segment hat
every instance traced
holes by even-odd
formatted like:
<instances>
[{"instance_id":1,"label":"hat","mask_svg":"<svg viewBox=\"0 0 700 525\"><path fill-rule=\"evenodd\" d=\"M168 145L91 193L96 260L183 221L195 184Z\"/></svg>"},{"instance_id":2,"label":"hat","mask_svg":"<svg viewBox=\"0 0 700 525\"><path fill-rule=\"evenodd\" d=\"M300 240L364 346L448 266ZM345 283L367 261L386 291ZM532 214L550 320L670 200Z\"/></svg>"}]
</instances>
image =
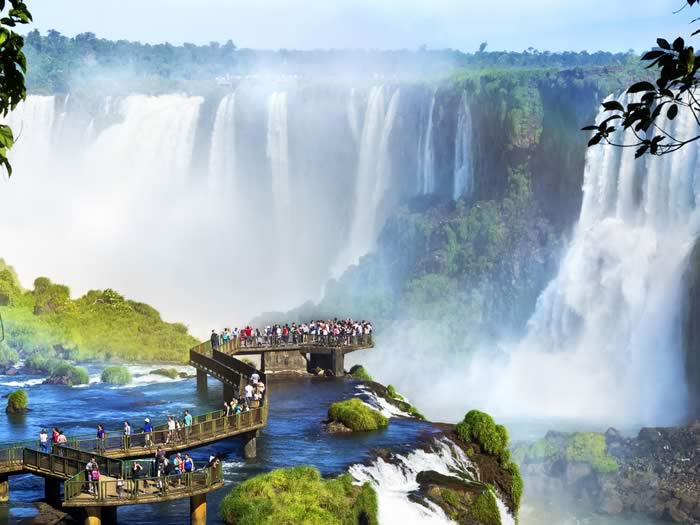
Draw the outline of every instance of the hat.
<instances>
[{"instance_id":1,"label":"hat","mask_svg":"<svg viewBox=\"0 0 700 525\"><path fill-rule=\"evenodd\" d=\"M150 422L150 419L149 418L145 418L144 422L145 421L146 422Z\"/></svg>"},{"instance_id":2,"label":"hat","mask_svg":"<svg viewBox=\"0 0 700 525\"><path fill-rule=\"evenodd\" d=\"M211 462L215 460L216 459L215 456L211 455L209 458L209 462Z\"/></svg>"}]
</instances>

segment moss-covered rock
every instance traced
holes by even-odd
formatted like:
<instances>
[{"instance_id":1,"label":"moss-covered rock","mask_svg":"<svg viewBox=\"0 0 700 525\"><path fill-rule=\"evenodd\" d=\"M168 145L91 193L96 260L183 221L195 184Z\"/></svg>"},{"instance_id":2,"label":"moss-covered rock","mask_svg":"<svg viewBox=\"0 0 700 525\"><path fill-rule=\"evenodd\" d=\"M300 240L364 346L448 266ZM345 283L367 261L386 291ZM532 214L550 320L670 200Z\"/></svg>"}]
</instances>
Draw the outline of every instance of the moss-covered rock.
<instances>
[{"instance_id":1,"label":"moss-covered rock","mask_svg":"<svg viewBox=\"0 0 700 525\"><path fill-rule=\"evenodd\" d=\"M339 422L354 431L368 431L381 429L388 425L388 419L377 411L371 408L357 398L346 400L332 404L328 411L328 419L332 422Z\"/></svg>"},{"instance_id":2,"label":"moss-covered rock","mask_svg":"<svg viewBox=\"0 0 700 525\"><path fill-rule=\"evenodd\" d=\"M108 384L117 385L125 385L131 383L132 379L132 376L128 368L122 365L114 365L116 366L111 366L104 369L101 375L101 381Z\"/></svg>"},{"instance_id":3,"label":"moss-covered rock","mask_svg":"<svg viewBox=\"0 0 700 525\"><path fill-rule=\"evenodd\" d=\"M20 389L12 392L8 397L6 412L10 414L25 413L28 409L28 396L25 390Z\"/></svg>"},{"instance_id":4,"label":"moss-covered rock","mask_svg":"<svg viewBox=\"0 0 700 525\"><path fill-rule=\"evenodd\" d=\"M363 381L373 381L372 377L363 366L357 365L351 368L349 375L353 378Z\"/></svg>"},{"instance_id":5,"label":"moss-covered rock","mask_svg":"<svg viewBox=\"0 0 700 525\"><path fill-rule=\"evenodd\" d=\"M152 371L151 374L159 375L167 377L171 379L176 379L180 377L179 372L174 368L160 368Z\"/></svg>"},{"instance_id":6,"label":"moss-covered rock","mask_svg":"<svg viewBox=\"0 0 700 525\"><path fill-rule=\"evenodd\" d=\"M324 480L315 468L304 466L294 468L274 470L247 480L234 488L224 499L221 506L221 513L225 522L231 525L378 525L376 493L368 483L361 486L353 485L351 477L346 474L334 480Z\"/></svg>"},{"instance_id":7,"label":"moss-covered rock","mask_svg":"<svg viewBox=\"0 0 700 525\"><path fill-rule=\"evenodd\" d=\"M89 383L89 376L87 371L85 368L69 364L70 363L63 363L53 369L49 376L44 382L46 384L54 384L70 386L80 385Z\"/></svg>"},{"instance_id":8,"label":"moss-covered rock","mask_svg":"<svg viewBox=\"0 0 700 525\"><path fill-rule=\"evenodd\" d=\"M573 434L566 449L565 454L567 461L590 464L594 471L601 473L617 472L619 466L616 460L607 454L607 447L604 435L600 433L588 432L579 432Z\"/></svg>"},{"instance_id":9,"label":"moss-covered rock","mask_svg":"<svg viewBox=\"0 0 700 525\"><path fill-rule=\"evenodd\" d=\"M482 473L482 480L493 483L506 495L510 502L512 511L516 516L519 510L523 489L523 483L519 468L511 459L507 429L502 425L497 424L489 414L476 410L472 410L466 414L464 419L455 428L455 433L460 441L464 444L468 456L477 462ZM475 451L473 445L477 445L480 455Z\"/></svg>"}]
</instances>

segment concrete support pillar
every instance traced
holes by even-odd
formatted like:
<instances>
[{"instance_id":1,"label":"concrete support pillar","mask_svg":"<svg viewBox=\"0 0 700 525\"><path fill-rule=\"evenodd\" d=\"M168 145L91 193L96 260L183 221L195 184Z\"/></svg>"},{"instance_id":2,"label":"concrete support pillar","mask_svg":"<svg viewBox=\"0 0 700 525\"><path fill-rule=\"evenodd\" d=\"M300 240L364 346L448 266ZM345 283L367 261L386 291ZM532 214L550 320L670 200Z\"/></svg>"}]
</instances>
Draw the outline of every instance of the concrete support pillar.
<instances>
[{"instance_id":1,"label":"concrete support pillar","mask_svg":"<svg viewBox=\"0 0 700 525\"><path fill-rule=\"evenodd\" d=\"M119 507L113 506L102 507L102 519L103 525L117 525L117 508Z\"/></svg>"},{"instance_id":2,"label":"concrete support pillar","mask_svg":"<svg viewBox=\"0 0 700 525\"><path fill-rule=\"evenodd\" d=\"M260 354L260 371L264 373L268 372L267 371L266 364L266 355L270 355L263 352L263 353Z\"/></svg>"},{"instance_id":3,"label":"concrete support pillar","mask_svg":"<svg viewBox=\"0 0 700 525\"><path fill-rule=\"evenodd\" d=\"M331 368L335 377L343 377L345 372L344 367L344 353L342 348L334 348L332 351L332 366Z\"/></svg>"},{"instance_id":4,"label":"concrete support pillar","mask_svg":"<svg viewBox=\"0 0 700 525\"><path fill-rule=\"evenodd\" d=\"M191 525L206 525L206 493L195 495L190 497L191 521Z\"/></svg>"},{"instance_id":5,"label":"concrete support pillar","mask_svg":"<svg viewBox=\"0 0 700 525\"><path fill-rule=\"evenodd\" d=\"M197 391L207 393L207 373L203 371L198 369L196 373L197 379Z\"/></svg>"},{"instance_id":6,"label":"concrete support pillar","mask_svg":"<svg viewBox=\"0 0 700 525\"><path fill-rule=\"evenodd\" d=\"M45 501L50 505L59 508L61 507L61 481L57 479L48 477L44 479L45 487Z\"/></svg>"},{"instance_id":7,"label":"concrete support pillar","mask_svg":"<svg viewBox=\"0 0 700 525\"><path fill-rule=\"evenodd\" d=\"M257 457L257 431L252 431L246 433L242 435L244 442L244 455L245 459L253 459Z\"/></svg>"},{"instance_id":8,"label":"concrete support pillar","mask_svg":"<svg viewBox=\"0 0 700 525\"><path fill-rule=\"evenodd\" d=\"M86 515L84 523L86 525L101 525L102 519L101 507L86 507L85 509Z\"/></svg>"},{"instance_id":9,"label":"concrete support pillar","mask_svg":"<svg viewBox=\"0 0 700 525\"><path fill-rule=\"evenodd\" d=\"M9 475L0 475L0 502L9 502Z\"/></svg>"}]
</instances>

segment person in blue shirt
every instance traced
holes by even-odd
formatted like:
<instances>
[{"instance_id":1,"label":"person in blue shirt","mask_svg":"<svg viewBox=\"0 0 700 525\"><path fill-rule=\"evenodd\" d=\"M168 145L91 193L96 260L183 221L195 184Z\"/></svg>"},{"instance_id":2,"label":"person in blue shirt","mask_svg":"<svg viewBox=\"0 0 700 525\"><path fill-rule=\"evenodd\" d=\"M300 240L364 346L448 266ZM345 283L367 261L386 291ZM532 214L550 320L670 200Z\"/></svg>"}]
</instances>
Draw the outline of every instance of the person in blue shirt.
<instances>
[{"instance_id":1,"label":"person in blue shirt","mask_svg":"<svg viewBox=\"0 0 700 525\"><path fill-rule=\"evenodd\" d=\"M145 418L144 422L144 426L143 430L145 435L145 441L144 448L148 448L152 447L151 435L153 431L153 427L151 423L149 418Z\"/></svg>"}]
</instances>

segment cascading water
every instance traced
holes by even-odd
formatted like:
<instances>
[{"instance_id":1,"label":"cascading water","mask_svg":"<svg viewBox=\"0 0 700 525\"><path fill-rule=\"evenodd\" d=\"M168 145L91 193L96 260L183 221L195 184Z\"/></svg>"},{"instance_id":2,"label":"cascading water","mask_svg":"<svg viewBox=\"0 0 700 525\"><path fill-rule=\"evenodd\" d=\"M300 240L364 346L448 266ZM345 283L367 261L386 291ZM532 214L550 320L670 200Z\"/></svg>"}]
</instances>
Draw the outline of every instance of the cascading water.
<instances>
[{"instance_id":1,"label":"cascading water","mask_svg":"<svg viewBox=\"0 0 700 525\"><path fill-rule=\"evenodd\" d=\"M700 181L697 176L700 157L697 146L691 145L669 157L634 160L634 148L595 147L588 150L583 185L584 198L579 221L572 240L561 262L558 274L540 296L525 339L513 349L506 366L497 372L498 381L489 389L494 395L484 402L496 413L523 416L564 416L574 414L579 418L616 423L671 424L683 417L686 404L679 323L681 281L689 251L698 233L698 204L700 197ZM688 112L667 125L674 137L688 137L696 124ZM622 141L623 136L619 130L615 140Z\"/></svg>"},{"instance_id":2,"label":"cascading water","mask_svg":"<svg viewBox=\"0 0 700 525\"><path fill-rule=\"evenodd\" d=\"M358 166L355 189L353 217L348 237L336 261L333 274L337 277L349 266L358 262L359 257L369 252L372 248L381 225L378 219L380 214L380 205L387 190L391 167L388 149L389 140L397 112L399 99L399 88L394 91L385 110L385 86L376 86L370 90L360 141Z\"/></svg>"},{"instance_id":3,"label":"cascading water","mask_svg":"<svg viewBox=\"0 0 700 525\"><path fill-rule=\"evenodd\" d=\"M418 148L418 170L419 192L425 195L434 193L436 188L435 173L434 144L433 146L433 122L437 91L434 90L430 99L429 108L426 114L426 119L424 127L424 131L419 141Z\"/></svg>"},{"instance_id":4,"label":"cascading water","mask_svg":"<svg viewBox=\"0 0 700 525\"><path fill-rule=\"evenodd\" d=\"M291 218L291 190L289 176L289 152L287 103L287 92L275 92L270 95L267 104L268 117L267 124L267 142L266 151L270 166L272 177L272 194L278 216L280 226L283 230L285 225Z\"/></svg>"},{"instance_id":5,"label":"cascading water","mask_svg":"<svg viewBox=\"0 0 700 525\"><path fill-rule=\"evenodd\" d=\"M459 106L457 122L457 129L455 139L455 150L453 184L453 199L456 200L463 196L468 198L472 194L474 184L473 177L472 131L472 119L466 92L463 92L461 98Z\"/></svg>"},{"instance_id":6,"label":"cascading water","mask_svg":"<svg viewBox=\"0 0 700 525\"><path fill-rule=\"evenodd\" d=\"M209 178L210 184L218 188L224 185L230 185L234 176L236 147L235 142L235 94L228 94L222 98L218 106L215 118L209 156Z\"/></svg>"}]
</instances>

